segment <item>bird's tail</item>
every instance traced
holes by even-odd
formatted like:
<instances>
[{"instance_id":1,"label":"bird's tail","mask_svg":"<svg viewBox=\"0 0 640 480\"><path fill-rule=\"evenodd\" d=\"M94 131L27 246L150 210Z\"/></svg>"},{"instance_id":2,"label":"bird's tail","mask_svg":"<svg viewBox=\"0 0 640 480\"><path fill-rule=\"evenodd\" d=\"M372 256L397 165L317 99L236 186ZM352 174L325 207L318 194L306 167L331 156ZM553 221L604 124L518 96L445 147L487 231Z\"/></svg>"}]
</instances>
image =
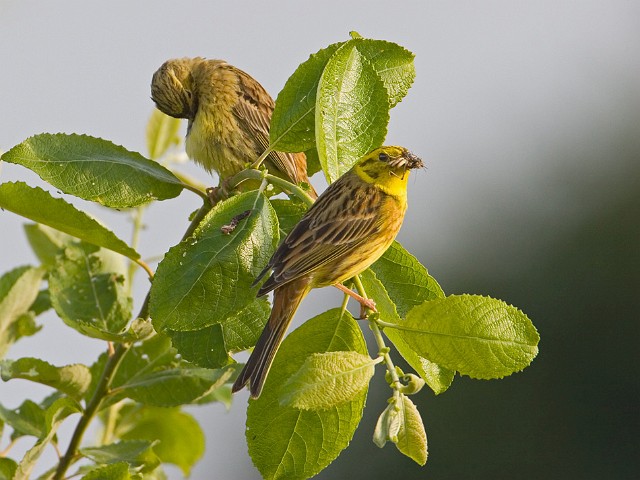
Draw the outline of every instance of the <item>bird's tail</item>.
<instances>
[{"instance_id":1,"label":"bird's tail","mask_svg":"<svg viewBox=\"0 0 640 480\"><path fill-rule=\"evenodd\" d=\"M248 384L252 398L258 398L276 353L292 319L302 300L310 290L310 279L302 278L291 282L275 289L272 313L249 359L232 387L234 393Z\"/></svg>"}]
</instances>

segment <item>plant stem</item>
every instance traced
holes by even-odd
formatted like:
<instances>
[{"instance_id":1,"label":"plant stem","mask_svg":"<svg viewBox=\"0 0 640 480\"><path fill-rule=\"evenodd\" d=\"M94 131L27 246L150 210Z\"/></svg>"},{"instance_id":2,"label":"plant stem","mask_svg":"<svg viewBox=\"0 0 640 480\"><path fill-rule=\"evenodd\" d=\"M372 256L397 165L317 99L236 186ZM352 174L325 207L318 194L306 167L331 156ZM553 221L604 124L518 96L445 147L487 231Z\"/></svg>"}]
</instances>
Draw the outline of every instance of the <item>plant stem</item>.
<instances>
[{"instance_id":1,"label":"plant stem","mask_svg":"<svg viewBox=\"0 0 640 480\"><path fill-rule=\"evenodd\" d=\"M77 451L83 436L88 426L98 410L101 403L108 391L114 375L120 363L131 346L127 344L118 344L115 348L114 352L107 361L95 391L75 429L66 452L60 461L53 480L61 480L77 455Z\"/></svg>"},{"instance_id":2,"label":"plant stem","mask_svg":"<svg viewBox=\"0 0 640 480\"><path fill-rule=\"evenodd\" d=\"M280 189L290 193L301 199L307 206L311 206L315 201L300 187L288 181L276 176L269 174L264 174L262 171L253 169L246 169L233 176L229 181L230 188L235 188L246 180L261 180L265 177L268 182L280 188Z\"/></svg>"},{"instance_id":3,"label":"plant stem","mask_svg":"<svg viewBox=\"0 0 640 480\"><path fill-rule=\"evenodd\" d=\"M391 385L394 390L394 396L398 394L399 390L402 386L395 366L389 353L390 349L386 344L377 319L369 319L369 326L373 334L381 356L383 356L387 369L392 380ZM355 276L354 281L357 291L362 297L367 298L366 292L359 276Z\"/></svg>"}]
</instances>

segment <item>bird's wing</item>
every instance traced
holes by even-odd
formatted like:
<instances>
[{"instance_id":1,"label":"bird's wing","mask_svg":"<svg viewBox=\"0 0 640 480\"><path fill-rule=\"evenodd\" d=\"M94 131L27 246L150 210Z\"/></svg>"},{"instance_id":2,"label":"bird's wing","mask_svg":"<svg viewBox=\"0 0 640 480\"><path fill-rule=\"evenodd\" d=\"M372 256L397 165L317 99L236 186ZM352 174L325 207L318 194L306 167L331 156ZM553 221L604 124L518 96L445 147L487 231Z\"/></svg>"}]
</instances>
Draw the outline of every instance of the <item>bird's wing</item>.
<instances>
[{"instance_id":1,"label":"bird's wing","mask_svg":"<svg viewBox=\"0 0 640 480\"><path fill-rule=\"evenodd\" d=\"M380 229L379 207L383 193L376 187L351 177L344 177L332 184L288 235L275 253L266 268L258 278L259 280L271 268L273 274L261 287L259 294L264 294L281 285L308 274L327 264L349 255ZM362 184L361 188L353 188L345 184L350 181L356 181Z\"/></svg>"},{"instance_id":2,"label":"bird's wing","mask_svg":"<svg viewBox=\"0 0 640 480\"><path fill-rule=\"evenodd\" d=\"M254 79L243 71L236 69L239 81L239 98L233 112L244 131L252 132L260 154L269 147L269 136L270 122L274 107L274 101L262 86ZM280 152L270 152L268 158L278 170L296 183L301 182L296 169L295 154Z\"/></svg>"}]
</instances>

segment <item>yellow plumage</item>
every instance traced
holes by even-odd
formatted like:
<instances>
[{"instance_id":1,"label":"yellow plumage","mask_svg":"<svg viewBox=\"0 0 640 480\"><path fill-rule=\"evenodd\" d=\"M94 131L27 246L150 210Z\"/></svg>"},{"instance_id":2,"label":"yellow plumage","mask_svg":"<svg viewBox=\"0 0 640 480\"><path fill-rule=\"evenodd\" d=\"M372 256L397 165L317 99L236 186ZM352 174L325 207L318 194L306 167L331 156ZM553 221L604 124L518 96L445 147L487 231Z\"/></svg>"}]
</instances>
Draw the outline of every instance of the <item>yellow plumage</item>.
<instances>
[{"instance_id":1,"label":"yellow plumage","mask_svg":"<svg viewBox=\"0 0 640 480\"><path fill-rule=\"evenodd\" d=\"M153 75L151 86L152 97L158 109L172 117L189 119L185 146L188 156L208 170L217 172L222 180L228 179L256 160L269 147L269 128L274 105L273 99L257 81L245 72L223 61L197 57L167 60ZM296 184L303 182L309 184L306 168L306 157L304 153L271 152L265 161L265 165L271 173ZM315 199L316 194L311 186L310 193Z\"/></svg>"},{"instance_id":2,"label":"yellow plumage","mask_svg":"<svg viewBox=\"0 0 640 480\"><path fill-rule=\"evenodd\" d=\"M276 352L299 304L311 289L338 284L362 272L380 257L392 243L401 227L407 206L407 184L410 170L424 166L422 161L403 147L387 146L374 150L362 158L323 193L300 221L286 237L256 281L260 281L270 270L270 275L258 292L259 296L274 290L274 300L271 315L250 358L233 386L234 393L248 383L252 397L258 398Z\"/></svg>"}]
</instances>

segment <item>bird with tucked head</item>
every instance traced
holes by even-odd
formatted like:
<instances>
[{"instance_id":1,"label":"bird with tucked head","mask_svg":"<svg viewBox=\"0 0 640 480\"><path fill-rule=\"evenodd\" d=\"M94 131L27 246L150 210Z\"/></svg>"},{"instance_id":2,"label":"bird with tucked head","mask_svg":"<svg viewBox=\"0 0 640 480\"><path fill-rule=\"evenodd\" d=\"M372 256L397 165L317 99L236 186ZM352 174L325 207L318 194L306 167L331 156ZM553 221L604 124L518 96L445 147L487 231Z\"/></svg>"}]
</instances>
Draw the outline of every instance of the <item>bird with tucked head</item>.
<instances>
[{"instance_id":1,"label":"bird with tucked head","mask_svg":"<svg viewBox=\"0 0 640 480\"><path fill-rule=\"evenodd\" d=\"M253 77L224 61L197 57L167 60L154 74L151 85L151 96L158 109L169 116L188 119L188 125L185 146L188 156L209 171L216 171L222 181L228 179L256 160L269 146L269 129L275 101ZM314 198L318 196L309 182L305 153L270 152L264 163L270 173L296 184L304 183L309 185L309 194Z\"/></svg>"}]
</instances>

